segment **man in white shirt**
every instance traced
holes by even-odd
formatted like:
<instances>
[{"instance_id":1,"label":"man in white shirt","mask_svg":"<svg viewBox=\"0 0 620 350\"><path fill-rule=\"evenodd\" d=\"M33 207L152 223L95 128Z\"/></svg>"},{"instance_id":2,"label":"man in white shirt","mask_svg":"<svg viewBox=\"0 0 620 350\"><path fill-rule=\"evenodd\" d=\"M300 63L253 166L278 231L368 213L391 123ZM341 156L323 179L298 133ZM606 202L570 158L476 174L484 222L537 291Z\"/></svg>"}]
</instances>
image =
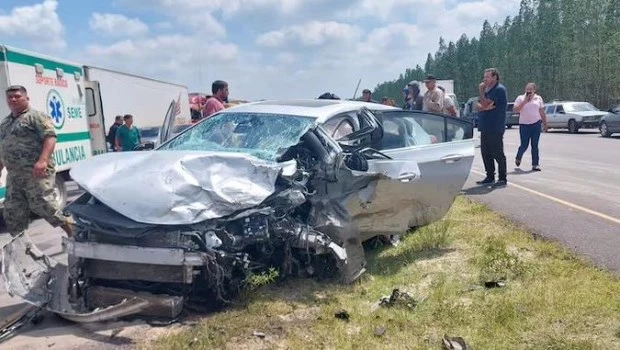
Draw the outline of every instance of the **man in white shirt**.
<instances>
[{"instance_id":1,"label":"man in white shirt","mask_svg":"<svg viewBox=\"0 0 620 350\"><path fill-rule=\"evenodd\" d=\"M436 79L434 75L428 75L424 81L427 91L424 95L424 100L423 110L436 113L442 113L443 109L444 101L443 94L441 90L437 88L436 83Z\"/></svg>"}]
</instances>

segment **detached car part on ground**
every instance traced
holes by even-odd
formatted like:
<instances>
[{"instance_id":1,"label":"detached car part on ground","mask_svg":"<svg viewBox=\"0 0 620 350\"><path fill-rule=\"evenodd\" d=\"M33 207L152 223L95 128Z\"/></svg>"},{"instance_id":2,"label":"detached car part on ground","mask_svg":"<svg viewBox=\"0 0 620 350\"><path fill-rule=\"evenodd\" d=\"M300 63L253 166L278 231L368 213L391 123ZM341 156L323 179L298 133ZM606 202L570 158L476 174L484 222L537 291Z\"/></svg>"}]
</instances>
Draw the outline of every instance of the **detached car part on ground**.
<instances>
[{"instance_id":1,"label":"detached car part on ground","mask_svg":"<svg viewBox=\"0 0 620 350\"><path fill-rule=\"evenodd\" d=\"M115 153L100 155L73 168L71 176L87 192L65 209L77 220L74 237L62 240L68 256L68 265L59 264L39 252L24 233L3 248L3 272L9 293L76 322L102 321L134 314L172 318L178 316L184 306L218 306L226 303L242 288L247 277L276 267L280 275L312 275L330 278L337 277L346 283L356 280L364 271L365 260L362 241L378 236L402 235L411 227L425 225L441 218L449 208L467 178L474 156L473 129L470 123L444 116L405 111L360 102L312 100L247 104L223 111L172 138L153 151ZM348 122L350 130L336 141L332 136ZM166 125L175 124L168 114Z\"/></svg>"}]
</instances>

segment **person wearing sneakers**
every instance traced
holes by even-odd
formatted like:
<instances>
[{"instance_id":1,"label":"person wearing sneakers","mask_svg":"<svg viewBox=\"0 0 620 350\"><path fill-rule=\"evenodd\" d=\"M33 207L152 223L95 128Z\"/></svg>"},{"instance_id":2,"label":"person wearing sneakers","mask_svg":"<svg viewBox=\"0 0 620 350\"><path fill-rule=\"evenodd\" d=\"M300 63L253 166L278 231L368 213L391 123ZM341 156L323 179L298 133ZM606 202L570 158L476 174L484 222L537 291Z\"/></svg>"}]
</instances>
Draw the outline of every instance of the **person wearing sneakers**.
<instances>
[{"instance_id":1,"label":"person wearing sneakers","mask_svg":"<svg viewBox=\"0 0 620 350\"><path fill-rule=\"evenodd\" d=\"M538 87L533 83L528 83L525 88L525 94L518 96L515 101L513 111L519 113L520 146L518 149L515 161L516 166L520 167L522 157L531 143L532 171L540 171L539 162L539 149L538 145L541 133L541 129L547 132L547 120L545 112L543 98L536 93Z\"/></svg>"},{"instance_id":2,"label":"person wearing sneakers","mask_svg":"<svg viewBox=\"0 0 620 350\"><path fill-rule=\"evenodd\" d=\"M17 236L28 228L31 211L43 218L54 227L60 227L71 237L74 220L63 214L54 196L55 172L55 162L52 156L56 143L57 136L50 116L40 111L35 110L30 107L27 91L23 86L10 86L6 91L7 104L11 112L0 124L0 170L6 166L7 171L6 186L6 195L4 205L4 219L8 232L13 236Z\"/></svg>"}]
</instances>

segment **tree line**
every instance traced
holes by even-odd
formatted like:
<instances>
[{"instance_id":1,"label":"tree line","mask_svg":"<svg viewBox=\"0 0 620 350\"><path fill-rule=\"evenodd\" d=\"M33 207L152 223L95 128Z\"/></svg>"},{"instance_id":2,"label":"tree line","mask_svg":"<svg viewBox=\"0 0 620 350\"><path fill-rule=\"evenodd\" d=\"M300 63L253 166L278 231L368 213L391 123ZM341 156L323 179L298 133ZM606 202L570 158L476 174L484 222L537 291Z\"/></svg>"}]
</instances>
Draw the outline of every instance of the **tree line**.
<instances>
[{"instance_id":1,"label":"tree line","mask_svg":"<svg viewBox=\"0 0 620 350\"><path fill-rule=\"evenodd\" d=\"M402 106L403 100L401 91L408 82L414 80L422 81L426 74L434 74L439 79L454 79L455 93L461 102L477 95L477 88L485 68L494 67L499 69L501 81L507 88L510 100L522 93L526 82L535 82L544 101L559 100L570 100L587 101L604 110L620 102L620 0L521 0L519 14L513 17L507 17L502 24L484 21L479 37L469 38L464 34L455 42L447 42L440 37L438 50L433 54L429 53L424 67L409 68L395 80L382 83L375 88L373 95L378 98L385 96L393 98Z\"/></svg>"}]
</instances>

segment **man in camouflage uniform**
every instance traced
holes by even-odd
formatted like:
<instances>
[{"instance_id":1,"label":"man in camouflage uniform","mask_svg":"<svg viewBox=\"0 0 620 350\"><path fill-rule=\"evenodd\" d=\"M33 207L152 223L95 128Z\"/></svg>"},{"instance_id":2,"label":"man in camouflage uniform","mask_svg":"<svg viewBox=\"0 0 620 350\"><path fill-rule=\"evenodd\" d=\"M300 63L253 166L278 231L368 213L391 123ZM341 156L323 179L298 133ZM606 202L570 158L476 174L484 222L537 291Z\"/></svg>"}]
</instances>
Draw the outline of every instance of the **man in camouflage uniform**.
<instances>
[{"instance_id":1,"label":"man in camouflage uniform","mask_svg":"<svg viewBox=\"0 0 620 350\"><path fill-rule=\"evenodd\" d=\"M30 108L26 89L21 86L11 86L6 91L7 104L12 113L0 122L0 169L7 167L6 195L4 205L4 219L10 234L14 236L27 229L29 224L30 213L34 212L55 227L61 227L71 237L73 220L63 215L54 196L55 172L55 165L52 156L56 142L56 134L50 117L43 113Z\"/></svg>"}]
</instances>

